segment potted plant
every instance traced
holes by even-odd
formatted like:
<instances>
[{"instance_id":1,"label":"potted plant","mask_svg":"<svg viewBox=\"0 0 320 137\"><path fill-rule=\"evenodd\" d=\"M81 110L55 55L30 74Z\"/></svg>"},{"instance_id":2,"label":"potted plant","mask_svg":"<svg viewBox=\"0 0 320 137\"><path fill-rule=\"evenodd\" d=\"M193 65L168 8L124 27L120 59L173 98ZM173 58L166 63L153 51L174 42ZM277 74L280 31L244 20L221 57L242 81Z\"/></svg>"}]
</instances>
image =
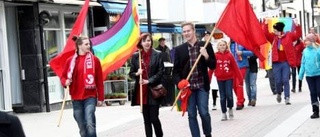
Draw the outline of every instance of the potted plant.
<instances>
[{"instance_id":1,"label":"potted plant","mask_svg":"<svg viewBox=\"0 0 320 137\"><path fill-rule=\"evenodd\" d=\"M118 98L127 98L127 93L119 93Z\"/></svg>"},{"instance_id":2,"label":"potted plant","mask_svg":"<svg viewBox=\"0 0 320 137\"><path fill-rule=\"evenodd\" d=\"M108 75L108 78L111 80L117 80L118 78L117 74L112 73Z\"/></svg>"},{"instance_id":3,"label":"potted plant","mask_svg":"<svg viewBox=\"0 0 320 137\"><path fill-rule=\"evenodd\" d=\"M118 98L118 93L113 93L112 92L111 99L115 99Z\"/></svg>"},{"instance_id":4,"label":"potted plant","mask_svg":"<svg viewBox=\"0 0 320 137\"><path fill-rule=\"evenodd\" d=\"M125 74L118 74L118 80L125 80L126 76Z\"/></svg>"},{"instance_id":5,"label":"potted plant","mask_svg":"<svg viewBox=\"0 0 320 137\"><path fill-rule=\"evenodd\" d=\"M105 99L110 99L112 95L113 94L107 93L109 94L105 94Z\"/></svg>"}]
</instances>

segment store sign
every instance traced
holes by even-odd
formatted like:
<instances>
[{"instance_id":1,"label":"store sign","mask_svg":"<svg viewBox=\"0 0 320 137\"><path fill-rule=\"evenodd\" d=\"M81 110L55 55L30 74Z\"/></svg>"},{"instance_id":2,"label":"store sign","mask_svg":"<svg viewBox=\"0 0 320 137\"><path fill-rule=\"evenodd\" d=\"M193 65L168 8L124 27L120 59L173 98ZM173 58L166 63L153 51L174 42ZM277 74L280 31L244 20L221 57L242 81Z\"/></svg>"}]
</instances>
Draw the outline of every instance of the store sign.
<instances>
[{"instance_id":1,"label":"store sign","mask_svg":"<svg viewBox=\"0 0 320 137\"><path fill-rule=\"evenodd\" d=\"M52 77L48 77L48 82L49 98L49 103L51 104L61 102L63 101L63 98L64 94L63 96L64 91L61 85L60 80L58 76L54 76Z\"/></svg>"},{"instance_id":2,"label":"store sign","mask_svg":"<svg viewBox=\"0 0 320 137\"><path fill-rule=\"evenodd\" d=\"M214 33L213 36L214 39L219 39L223 38L223 33Z\"/></svg>"}]
</instances>

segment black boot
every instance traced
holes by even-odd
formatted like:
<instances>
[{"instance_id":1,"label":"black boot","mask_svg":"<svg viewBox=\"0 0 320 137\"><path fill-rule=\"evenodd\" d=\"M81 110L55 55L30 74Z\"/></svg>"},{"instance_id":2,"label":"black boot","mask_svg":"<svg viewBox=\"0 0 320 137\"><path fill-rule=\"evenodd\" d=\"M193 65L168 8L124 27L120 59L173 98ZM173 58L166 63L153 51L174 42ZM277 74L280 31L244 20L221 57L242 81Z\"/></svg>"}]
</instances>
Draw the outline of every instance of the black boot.
<instances>
[{"instance_id":1,"label":"black boot","mask_svg":"<svg viewBox=\"0 0 320 137\"><path fill-rule=\"evenodd\" d=\"M313 113L310 117L312 119L319 118L319 106L315 105L312 105Z\"/></svg>"}]
</instances>

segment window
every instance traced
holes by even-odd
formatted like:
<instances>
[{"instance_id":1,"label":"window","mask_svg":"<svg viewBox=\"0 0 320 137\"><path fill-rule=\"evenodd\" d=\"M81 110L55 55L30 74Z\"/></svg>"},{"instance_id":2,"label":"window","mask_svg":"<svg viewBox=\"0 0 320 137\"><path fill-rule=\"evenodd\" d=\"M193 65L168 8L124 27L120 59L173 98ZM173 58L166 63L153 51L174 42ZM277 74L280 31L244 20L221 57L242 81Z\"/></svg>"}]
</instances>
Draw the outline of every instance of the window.
<instances>
[{"instance_id":1,"label":"window","mask_svg":"<svg viewBox=\"0 0 320 137\"><path fill-rule=\"evenodd\" d=\"M48 7L44 7L42 8L48 11L49 11L50 15L51 15L50 22L44 26L44 45L45 43L47 62L48 62L56 56L62 51L64 47L68 37L77 18L79 10L78 8L74 8L76 9L62 7L62 8L57 7L53 8L49 6ZM48 68L48 76L56 76L56 75L49 66ZM41 8L40 11L42 11Z\"/></svg>"},{"instance_id":2,"label":"window","mask_svg":"<svg viewBox=\"0 0 320 137\"><path fill-rule=\"evenodd\" d=\"M71 30L73 26L73 24L74 24L79 13L77 12L64 12L64 16L65 26L66 29L70 29Z\"/></svg>"}]
</instances>

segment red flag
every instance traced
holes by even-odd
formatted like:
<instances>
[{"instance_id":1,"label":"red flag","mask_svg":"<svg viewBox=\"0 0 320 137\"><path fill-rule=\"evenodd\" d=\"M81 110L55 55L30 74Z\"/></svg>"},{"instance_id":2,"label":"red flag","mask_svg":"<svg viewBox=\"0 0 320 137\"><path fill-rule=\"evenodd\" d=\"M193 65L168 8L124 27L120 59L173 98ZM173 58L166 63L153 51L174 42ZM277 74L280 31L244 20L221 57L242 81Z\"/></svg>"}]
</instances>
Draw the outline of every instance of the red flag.
<instances>
[{"instance_id":1,"label":"red flag","mask_svg":"<svg viewBox=\"0 0 320 137\"><path fill-rule=\"evenodd\" d=\"M75 44L73 40L72 39L73 36L78 36L82 33L88 10L89 4L89 0L86 0L83 6L80 11L78 16L72 29L71 32L68 37L67 42L62 52L54 58L49 62L50 66L56 74L58 76L61 78L65 63L67 59L73 55L74 55L75 51Z\"/></svg>"},{"instance_id":2,"label":"red flag","mask_svg":"<svg viewBox=\"0 0 320 137\"><path fill-rule=\"evenodd\" d=\"M218 28L225 33L232 39L247 49L252 51L260 60L264 60L265 59L259 51L259 46L263 45L263 44L267 43L267 41L263 32L260 24L256 16L253 11L251 6L248 0L230 0L224 11L221 16L216 26Z\"/></svg>"},{"instance_id":3,"label":"red flag","mask_svg":"<svg viewBox=\"0 0 320 137\"><path fill-rule=\"evenodd\" d=\"M185 112L187 111L188 105L188 101L190 94L191 96L190 83L186 80L185 79L181 80L178 84L178 88L179 88L181 93L180 97L181 103L182 116L184 116Z\"/></svg>"}]
</instances>

